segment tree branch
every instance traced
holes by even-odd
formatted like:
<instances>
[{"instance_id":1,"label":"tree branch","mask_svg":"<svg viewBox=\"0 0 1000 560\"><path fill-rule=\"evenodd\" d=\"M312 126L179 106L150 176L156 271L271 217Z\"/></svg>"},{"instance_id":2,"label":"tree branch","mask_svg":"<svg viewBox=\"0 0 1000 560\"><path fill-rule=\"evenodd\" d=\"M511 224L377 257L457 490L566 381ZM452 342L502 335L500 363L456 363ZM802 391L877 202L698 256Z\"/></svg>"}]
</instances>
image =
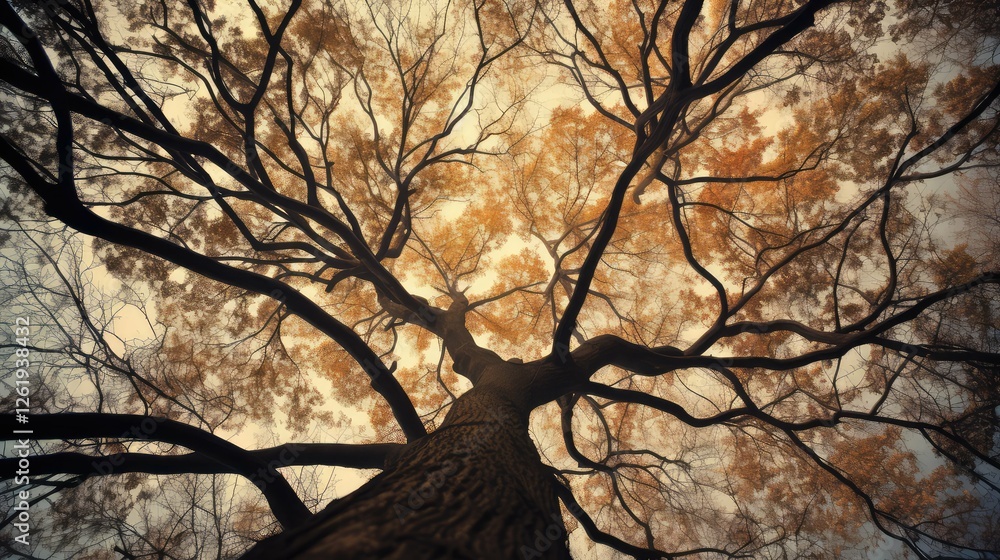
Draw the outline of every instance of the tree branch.
<instances>
[{"instance_id":1,"label":"tree branch","mask_svg":"<svg viewBox=\"0 0 1000 560\"><path fill-rule=\"evenodd\" d=\"M262 458L215 435L195 427L161 417L121 414L79 413L62 413L58 414L32 414L28 424L18 424L14 414L0 414L0 425L4 426L4 440L18 440L15 430L31 429L30 438L34 440L61 439L111 438L159 441L183 446L222 464L254 482L264 495L279 522L286 528L294 527L312 515L285 479ZM257 480L258 473L268 474L272 480Z\"/></svg>"},{"instance_id":2,"label":"tree branch","mask_svg":"<svg viewBox=\"0 0 1000 560\"><path fill-rule=\"evenodd\" d=\"M171 474L242 474L236 469L201 452L178 455L159 455L143 453L120 453L112 455L91 455L73 452L60 452L48 454L31 456L31 471L33 475L68 474L91 476L103 476L136 472L160 475ZM386 443L374 444L344 444L288 443L283 445L245 452L267 465L266 471L255 471L255 476L259 479L273 474L275 468L290 466L327 466L366 469L381 469L389 455L403 448L403 444ZM0 479L11 479L16 468L18 458L2 458L0 462ZM32 416L32 426L36 417Z\"/></svg>"}]
</instances>

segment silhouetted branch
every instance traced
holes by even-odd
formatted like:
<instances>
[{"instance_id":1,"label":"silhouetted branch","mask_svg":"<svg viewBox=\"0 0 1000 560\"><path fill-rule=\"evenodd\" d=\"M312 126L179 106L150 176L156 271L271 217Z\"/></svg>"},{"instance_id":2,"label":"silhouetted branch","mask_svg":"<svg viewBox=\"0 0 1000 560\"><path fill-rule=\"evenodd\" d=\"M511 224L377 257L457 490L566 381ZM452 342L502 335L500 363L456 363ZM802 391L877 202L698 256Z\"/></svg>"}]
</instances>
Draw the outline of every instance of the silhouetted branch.
<instances>
[{"instance_id":1,"label":"silhouetted branch","mask_svg":"<svg viewBox=\"0 0 1000 560\"><path fill-rule=\"evenodd\" d=\"M19 439L14 430L31 429L30 438L34 440L61 439L115 438L159 441L183 446L221 463L235 472L252 480L264 495L279 522L286 527L294 526L312 515L285 479L261 457L245 450L209 432L167 418L122 414L78 413L61 413L57 414L31 414L29 424L23 425L16 423L14 414L0 414L0 425L6 426L4 438L8 440ZM258 479L260 473L268 475L272 480Z\"/></svg>"},{"instance_id":2,"label":"silhouetted branch","mask_svg":"<svg viewBox=\"0 0 1000 560\"><path fill-rule=\"evenodd\" d=\"M102 476L135 472L160 475L189 473L194 474L220 474L225 473L242 474L239 470L204 453L193 453L178 455L163 455L139 453L121 453L110 455L92 455L70 451L31 456L31 470L33 474L69 474L91 476ZM248 456L254 456L256 463L268 465L266 471L255 471L255 478L260 479L272 476L275 468L297 466L329 466L362 469L382 469L387 455L397 452L404 445L390 443L362 444L286 443L275 447L247 451ZM6 479L12 478L17 464L17 458L2 458L0 462L0 471Z\"/></svg>"}]
</instances>

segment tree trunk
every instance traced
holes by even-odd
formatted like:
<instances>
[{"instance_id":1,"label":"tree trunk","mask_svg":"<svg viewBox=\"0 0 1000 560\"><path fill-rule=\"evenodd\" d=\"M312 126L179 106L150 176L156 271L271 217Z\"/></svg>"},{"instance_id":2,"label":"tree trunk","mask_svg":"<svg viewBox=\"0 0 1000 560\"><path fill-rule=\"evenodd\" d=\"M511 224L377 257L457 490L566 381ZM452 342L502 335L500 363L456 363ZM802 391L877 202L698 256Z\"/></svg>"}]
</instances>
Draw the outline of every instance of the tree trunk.
<instances>
[{"instance_id":1,"label":"tree trunk","mask_svg":"<svg viewBox=\"0 0 1000 560\"><path fill-rule=\"evenodd\" d=\"M262 542L245 555L242 560L282 558L309 559L330 558L401 559L569 559L566 534L554 489L554 478L543 465L527 430L528 411L506 398L497 390L478 386L458 398L440 429L410 445L386 467L385 471L348 496L334 502L300 528L293 529Z\"/></svg>"}]
</instances>

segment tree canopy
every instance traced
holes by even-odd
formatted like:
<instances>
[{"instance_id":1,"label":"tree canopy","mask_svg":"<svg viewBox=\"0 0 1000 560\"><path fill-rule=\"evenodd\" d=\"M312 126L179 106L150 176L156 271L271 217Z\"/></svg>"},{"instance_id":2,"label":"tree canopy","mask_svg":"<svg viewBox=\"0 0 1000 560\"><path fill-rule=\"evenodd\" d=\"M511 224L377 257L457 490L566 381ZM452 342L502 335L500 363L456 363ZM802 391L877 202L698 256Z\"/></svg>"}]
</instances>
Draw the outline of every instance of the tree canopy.
<instances>
[{"instance_id":1,"label":"tree canopy","mask_svg":"<svg viewBox=\"0 0 1000 560\"><path fill-rule=\"evenodd\" d=\"M1000 14L994 2L783 0L156 0L5 0L0 3L0 174L5 378L2 500L14 504L27 491L33 514L30 546L19 541L15 508L0 523L4 554L26 558L236 558L270 535L339 530L394 532L413 516L489 493L512 510L497 532L531 517L515 549L525 558L676 558L995 558L1000 551L1000 72ZM441 523L434 533L453 531L460 550L493 520ZM517 489L475 486L491 461L526 485ZM30 426L30 477L18 480L17 430ZM425 479L418 490L384 490L408 469ZM476 461L414 469L440 455L435 447Z\"/></svg>"}]
</instances>

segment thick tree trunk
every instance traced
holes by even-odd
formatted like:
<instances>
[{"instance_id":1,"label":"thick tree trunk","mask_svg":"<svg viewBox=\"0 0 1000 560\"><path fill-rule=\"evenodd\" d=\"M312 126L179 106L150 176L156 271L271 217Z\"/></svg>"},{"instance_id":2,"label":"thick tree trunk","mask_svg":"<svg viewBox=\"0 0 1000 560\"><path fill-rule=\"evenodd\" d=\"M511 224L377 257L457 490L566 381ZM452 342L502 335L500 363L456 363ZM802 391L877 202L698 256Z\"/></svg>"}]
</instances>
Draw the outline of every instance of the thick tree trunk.
<instances>
[{"instance_id":1,"label":"thick tree trunk","mask_svg":"<svg viewBox=\"0 0 1000 560\"><path fill-rule=\"evenodd\" d=\"M252 549L242 560L282 558L308 559L349 558L414 560L419 559L569 559L565 530L554 490L553 477L542 464L527 429L527 410L506 398L497 390L478 386L458 399L440 429L407 447L384 471L353 493L333 503L301 527L270 538Z\"/></svg>"}]
</instances>

